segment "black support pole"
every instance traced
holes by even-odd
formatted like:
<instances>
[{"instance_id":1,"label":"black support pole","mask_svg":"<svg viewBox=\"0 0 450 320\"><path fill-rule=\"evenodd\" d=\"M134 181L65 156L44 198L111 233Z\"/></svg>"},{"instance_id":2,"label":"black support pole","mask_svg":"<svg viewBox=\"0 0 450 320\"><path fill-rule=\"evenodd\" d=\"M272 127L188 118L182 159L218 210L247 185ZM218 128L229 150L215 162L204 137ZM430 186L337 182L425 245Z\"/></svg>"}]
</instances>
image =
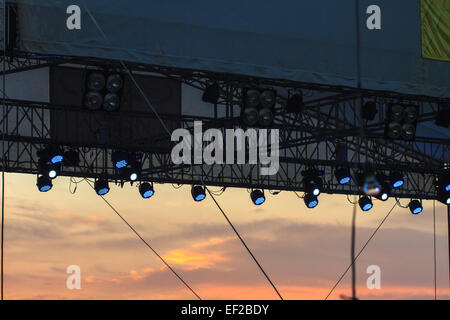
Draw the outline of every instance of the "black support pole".
<instances>
[{"instance_id":1,"label":"black support pole","mask_svg":"<svg viewBox=\"0 0 450 320\"><path fill-rule=\"evenodd\" d=\"M448 220L448 245L449 263L449 295L450 293L450 205L447 205L447 210L448 216L447 214Z\"/></svg>"}]
</instances>

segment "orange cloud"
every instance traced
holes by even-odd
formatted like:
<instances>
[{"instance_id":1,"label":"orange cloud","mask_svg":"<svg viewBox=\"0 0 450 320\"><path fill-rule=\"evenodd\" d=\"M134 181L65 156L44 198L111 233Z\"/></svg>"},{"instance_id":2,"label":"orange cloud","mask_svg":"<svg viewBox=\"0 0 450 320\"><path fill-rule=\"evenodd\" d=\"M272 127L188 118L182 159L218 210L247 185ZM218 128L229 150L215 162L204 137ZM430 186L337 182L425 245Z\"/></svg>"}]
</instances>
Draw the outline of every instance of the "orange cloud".
<instances>
[{"instance_id":1,"label":"orange cloud","mask_svg":"<svg viewBox=\"0 0 450 320\"><path fill-rule=\"evenodd\" d=\"M166 254L164 258L169 262L176 264L179 264L189 266L188 270L189 269L208 268L212 267L218 263L223 262L228 260L226 258L217 253L208 253L192 250L182 250L173 250Z\"/></svg>"},{"instance_id":2,"label":"orange cloud","mask_svg":"<svg viewBox=\"0 0 450 320\"><path fill-rule=\"evenodd\" d=\"M130 270L129 274L130 278L132 278L134 280L139 280L144 278L144 276L143 275L139 275L139 273L135 270Z\"/></svg>"}]
</instances>

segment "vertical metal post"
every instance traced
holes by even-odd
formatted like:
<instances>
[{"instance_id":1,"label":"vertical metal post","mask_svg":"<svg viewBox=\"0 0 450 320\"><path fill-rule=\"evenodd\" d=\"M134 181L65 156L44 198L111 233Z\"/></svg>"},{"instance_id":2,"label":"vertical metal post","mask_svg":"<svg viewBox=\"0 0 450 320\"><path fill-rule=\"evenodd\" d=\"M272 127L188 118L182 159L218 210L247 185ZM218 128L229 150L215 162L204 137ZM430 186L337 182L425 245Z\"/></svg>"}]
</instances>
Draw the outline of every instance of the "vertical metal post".
<instances>
[{"instance_id":1,"label":"vertical metal post","mask_svg":"<svg viewBox=\"0 0 450 320\"><path fill-rule=\"evenodd\" d=\"M356 228L356 216L357 210L356 199L356 195L355 198L355 202L353 210L352 222L351 237L351 252L352 272L352 300L356 300L356 269L355 252L355 248Z\"/></svg>"},{"instance_id":2,"label":"vertical metal post","mask_svg":"<svg viewBox=\"0 0 450 320\"><path fill-rule=\"evenodd\" d=\"M449 295L450 293L450 205L447 205L447 209L448 213L447 217L448 219L448 245L449 263Z\"/></svg>"}]
</instances>

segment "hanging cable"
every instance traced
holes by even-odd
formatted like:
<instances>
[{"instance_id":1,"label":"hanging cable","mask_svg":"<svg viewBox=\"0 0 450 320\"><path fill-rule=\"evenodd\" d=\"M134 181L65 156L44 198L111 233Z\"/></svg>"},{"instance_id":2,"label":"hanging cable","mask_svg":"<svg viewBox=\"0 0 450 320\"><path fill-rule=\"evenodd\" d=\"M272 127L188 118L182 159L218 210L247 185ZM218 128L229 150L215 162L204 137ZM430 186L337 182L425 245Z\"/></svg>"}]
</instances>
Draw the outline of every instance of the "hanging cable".
<instances>
[{"instance_id":1,"label":"hanging cable","mask_svg":"<svg viewBox=\"0 0 450 320\"><path fill-rule=\"evenodd\" d=\"M270 278L264 270L256 258L243 239L226 214L216 200L212 195L208 188L206 188L206 189L221 212L230 225L237 236L252 258L259 268L270 284L281 300L284 300L276 287Z\"/></svg>"},{"instance_id":2,"label":"hanging cable","mask_svg":"<svg viewBox=\"0 0 450 320\"><path fill-rule=\"evenodd\" d=\"M214 196L207 187L201 175L199 175L200 182L203 186L208 192L216 205L225 218L228 223L240 240L246 249L274 290L281 300L283 299L278 290L263 268L249 248L232 223L228 217L219 205ZM144 100L147 105L148 105L170 138L171 134L170 131L151 102L145 94L139 84L136 80L134 76L124 62L120 60L122 66L130 78ZM83 2L84 6L88 14L95 25L104 38L108 41L108 39L106 35L89 9L84 0ZM192 171L196 171L196 166L191 165Z\"/></svg>"},{"instance_id":3,"label":"hanging cable","mask_svg":"<svg viewBox=\"0 0 450 320\"><path fill-rule=\"evenodd\" d=\"M381 222L367 241L351 263L338 280L325 298L326 301L333 292L347 273L370 242L376 234L387 219L398 203L398 200L394 205Z\"/></svg>"},{"instance_id":4,"label":"hanging cable","mask_svg":"<svg viewBox=\"0 0 450 320\"><path fill-rule=\"evenodd\" d=\"M169 265L163 257L156 252L153 248L128 222L110 203L104 196L101 196L102 199L121 219L136 235L165 265L186 287L200 300L202 300L200 297L183 278ZM95 190L94 186L87 180L86 179L87 184L93 189Z\"/></svg>"}]
</instances>

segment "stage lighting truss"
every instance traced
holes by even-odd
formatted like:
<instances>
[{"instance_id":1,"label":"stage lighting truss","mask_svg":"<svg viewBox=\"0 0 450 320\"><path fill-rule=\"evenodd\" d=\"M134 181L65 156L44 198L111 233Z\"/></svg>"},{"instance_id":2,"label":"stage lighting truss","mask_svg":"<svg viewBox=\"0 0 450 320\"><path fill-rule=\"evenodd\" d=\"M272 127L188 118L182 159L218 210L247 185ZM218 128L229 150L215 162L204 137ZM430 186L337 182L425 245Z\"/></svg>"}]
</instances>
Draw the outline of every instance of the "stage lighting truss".
<instances>
[{"instance_id":1,"label":"stage lighting truss","mask_svg":"<svg viewBox=\"0 0 450 320\"><path fill-rule=\"evenodd\" d=\"M97 70L93 70L87 75L85 88L84 103L85 107L91 110L98 110L102 109L110 112L118 110L120 108L122 91L124 82L124 77L120 73L111 71L109 72Z\"/></svg>"},{"instance_id":2,"label":"stage lighting truss","mask_svg":"<svg viewBox=\"0 0 450 320\"><path fill-rule=\"evenodd\" d=\"M385 138L393 140L401 140L410 141L414 140L416 132L417 125L417 121L419 116L419 107L414 105L407 105L397 103L393 104L389 104L387 110L386 117Z\"/></svg>"},{"instance_id":3,"label":"stage lighting truss","mask_svg":"<svg viewBox=\"0 0 450 320\"><path fill-rule=\"evenodd\" d=\"M265 201L266 199L263 191L258 189L256 189L251 192L251 198L252 202L256 205L262 205Z\"/></svg>"},{"instance_id":4,"label":"stage lighting truss","mask_svg":"<svg viewBox=\"0 0 450 320\"><path fill-rule=\"evenodd\" d=\"M277 93L274 89L247 88L243 90L243 99L241 113L241 119L244 125L252 127L255 126L268 127L273 124L274 120L275 106L276 105Z\"/></svg>"}]
</instances>

